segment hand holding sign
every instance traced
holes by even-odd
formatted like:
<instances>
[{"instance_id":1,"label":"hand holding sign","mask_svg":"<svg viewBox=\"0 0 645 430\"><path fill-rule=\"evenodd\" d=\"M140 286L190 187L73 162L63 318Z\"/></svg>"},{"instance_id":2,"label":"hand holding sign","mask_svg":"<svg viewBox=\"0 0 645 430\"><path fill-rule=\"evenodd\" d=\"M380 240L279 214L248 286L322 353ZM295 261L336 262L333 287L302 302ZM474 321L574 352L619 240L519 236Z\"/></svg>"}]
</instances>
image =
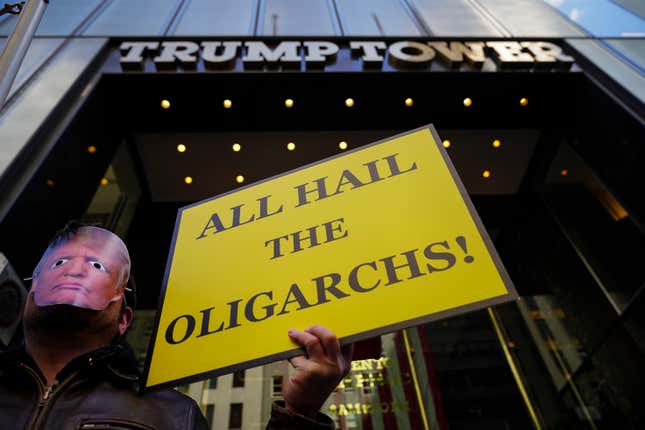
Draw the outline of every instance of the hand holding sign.
<instances>
[{"instance_id":1,"label":"hand holding sign","mask_svg":"<svg viewBox=\"0 0 645 430\"><path fill-rule=\"evenodd\" d=\"M285 408L289 411L314 418L324 402L343 377L348 373L354 345L348 345L341 347L337 338L331 331L324 327L317 325L301 331L294 329L289 329L289 335L292 340L306 349L307 357L303 356L293 357L289 360L296 370L283 385L283 396L285 400Z\"/></svg>"}]
</instances>

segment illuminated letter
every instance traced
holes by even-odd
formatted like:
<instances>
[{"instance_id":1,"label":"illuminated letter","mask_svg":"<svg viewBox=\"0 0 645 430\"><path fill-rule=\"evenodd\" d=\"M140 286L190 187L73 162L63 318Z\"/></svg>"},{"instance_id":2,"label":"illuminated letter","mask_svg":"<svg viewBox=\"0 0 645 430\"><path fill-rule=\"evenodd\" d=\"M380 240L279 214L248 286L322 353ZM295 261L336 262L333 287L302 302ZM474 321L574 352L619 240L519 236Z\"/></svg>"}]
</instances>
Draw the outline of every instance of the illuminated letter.
<instances>
[{"instance_id":1,"label":"illuminated letter","mask_svg":"<svg viewBox=\"0 0 645 430\"><path fill-rule=\"evenodd\" d=\"M350 43L350 48L353 55L362 55L363 68L380 67L384 59L379 50L383 51L387 49L387 47L385 43L381 41L376 42L370 41L355 41Z\"/></svg>"},{"instance_id":2,"label":"illuminated letter","mask_svg":"<svg viewBox=\"0 0 645 430\"><path fill-rule=\"evenodd\" d=\"M245 43L247 52L243 59L244 66L252 68L260 68L265 62L271 65L276 65L280 63L286 66L299 67L301 58L298 52L300 46L300 42L294 41L286 41L282 42L274 49L268 48L264 42L256 41L249 41Z\"/></svg>"},{"instance_id":3,"label":"illuminated letter","mask_svg":"<svg viewBox=\"0 0 645 430\"><path fill-rule=\"evenodd\" d=\"M485 44L482 42L450 42L449 44L446 42L429 42L428 44L438 52L441 59L451 67L457 67L462 64L465 56L471 65L477 67L481 67L485 60L485 55L484 50Z\"/></svg>"},{"instance_id":4,"label":"illuminated letter","mask_svg":"<svg viewBox=\"0 0 645 430\"><path fill-rule=\"evenodd\" d=\"M334 43L326 41L307 41L303 43L307 50L307 54L305 57L305 61L308 65L310 64L315 67L322 67L331 60L335 58L340 48Z\"/></svg>"},{"instance_id":5,"label":"illuminated letter","mask_svg":"<svg viewBox=\"0 0 645 430\"><path fill-rule=\"evenodd\" d=\"M222 42L216 41L218 42L202 42L202 57L206 68L216 69L226 67L232 67L234 64L238 50L242 44L240 41L232 41ZM216 54L217 50L221 45L223 49L220 55Z\"/></svg>"},{"instance_id":6,"label":"illuminated letter","mask_svg":"<svg viewBox=\"0 0 645 430\"><path fill-rule=\"evenodd\" d=\"M184 67L190 67L194 68L197 62L197 55L195 55L199 50L199 46L197 43L185 41L167 41L162 43L162 51L157 57L153 58L158 70L163 70L174 69L176 65L176 62L180 62Z\"/></svg>"},{"instance_id":7,"label":"illuminated letter","mask_svg":"<svg viewBox=\"0 0 645 430\"><path fill-rule=\"evenodd\" d=\"M400 41L389 46L389 59L391 64L396 67L419 68L424 68L432 61L435 56L435 51L427 45L419 42L409 41Z\"/></svg>"}]
</instances>

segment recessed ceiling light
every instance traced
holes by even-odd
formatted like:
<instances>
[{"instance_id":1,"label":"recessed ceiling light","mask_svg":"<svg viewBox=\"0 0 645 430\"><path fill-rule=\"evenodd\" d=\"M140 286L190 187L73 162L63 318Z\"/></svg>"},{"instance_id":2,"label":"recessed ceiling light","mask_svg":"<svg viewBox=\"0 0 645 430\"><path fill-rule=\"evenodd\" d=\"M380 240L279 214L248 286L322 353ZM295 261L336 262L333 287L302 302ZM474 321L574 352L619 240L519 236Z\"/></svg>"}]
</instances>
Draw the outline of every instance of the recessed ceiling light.
<instances>
[{"instance_id":1,"label":"recessed ceiling light","mask_svg":"<svg viewBox=\"0 0 645 430\"><path fill-rule=\"evenodd\" d=\"M567 176L569 172L568 171L567 169L563 169L560 171L560 175L564 177L565 176Z\"/></svg>"},{"instance_id":2,"label":"recessed ceiling light","mask_svg":"<svg viewBox=\"0 0 645 430\"><path fill-rule=\"evenodd\" d=\"M97 150L96 146L92 145L91 145L87 147L87 152L91 154L95 153Z\"/></svg>"},{"instance_id":3,"label":"recessed ceiling light","mask_svg":"<svg viewBox=\"0 0 645 430\"><path fill-rule=\"evenodd\" d=\"M494 141L493 139L492 146L494 148L500 148L501 146L501 141L499 139L495 139Z\"/></svg>"},{"instance_id":4,"label":"recessed ceiling light","mask_svg":"<svg viewBox=\"0 0 645 430\"><path fill-rule=\"evenodd\" d=\"M238 143L234 143L232 146L233 151L235 152L239 152L241 149L241 145Z\"/></svg>"},{"instance_id":5,"label":"recessed ceiling light","mask_svg":"<svg viewBox=\"0 0 645 430\"><path fill-rule=\"evenodd\" d=\"M191 184L193 182L193 178L189 176L187 176L184 178L184 182L187 184Z\"/></svg>"},{"instance_id":6,"label":"recessed ceiling light","mask_svg":"<svg viewBox=\"0 0 645 430\"><path fill-rule=\"evenodd\" d=\"M103 186L108 185L109 181L107 178L103 178L100 180L100 184Z\"/></svg>"},{"instance_id":7,"label":"recessed ceiling light","mask_svg":"<svg viewBox=\"0 0 645 430\"><path fill-rule=\"evenodd\" d=\"M55 181L51 179L48 179L47 178L46 183L48 186L53 187L55 185Z\"/></svg>"},{"instance_id":8,"label":"recessed ceiling light","mask_svg":"<svg viewBox=\"0 0 645 430\"><path fill-rule=\"evenodd\" d=\"M524 107L528 105L528 99L526 98L521 98L519 103L520 103L521 106Z\"/></svg>"},{"instance_id":9,"label":"recessed ceiling light","mask_svg":"<svg viewBox=\"0 0 645 430\"><path fill-rule=\"evenodd\" d=\"M412 107L414 103L414 100L411 98L406 98L404 102L406 107Z\"/></svg>"},{"instance_id":10,"label":"recessed ceiling light","mask_svg":"<svg viewBox=\"0 0 645 430\"><path fill-rule=\"evenodd\" d=\"M294 142L290 142L287 144L287 148L290 152L291 151L295 150L296 146Z\"/></svg>"},{"instance_id":11,"label":"recessed ceiling light","mask_svg":"<svg viewBox=\"0 0 645 430\"><path fill-rule=\"evenodd\" d=\"M243 183L245 179L244 176L241 175L237 175L236 178L235 177L237 183Z\"/></svg>"},{"instance_id":12,"label":"recessed ceiling light","mask_svg":"<svg viewBox=\"0 0 645 430\"><path fill-rule=\"evenodd\" d=\"M177 145L177 151L181 153L185 152L187 149L187 148L184 144L181 144Z\"/></svg>"},{"instance_id":13,"label":"recessed ceiling light","mask_svg":"<svg viewBox=\"0 0 645 430\"><path fill-rule=\"evenodd\" d=\"M466 107L470 107L472 105L473 101L471 98L465 98L463 101L463 105Z\"/></svg>"},{"instance_id":14,"label":"recessed ceiling light","mask_svg":"<svg viewBox=\"0 0 645 430\"><path fill-rule=\"evenodd\" d=\"M443 140L442 144L445 149L450 148L451 144L451 141L447 139L445 140Z\"/></svg>"},{"instance_id":15,"label":"recessed ceiling light","mask_svg":"<svg viewBox=\"0 0 645 430\"><path fill-rule=\"evenodd\" d=\"M294 106L294 100L289 98L284 101L285 107L290 108Z\"/></svg>"},{"instance_id":16,"label":"recessed ceiling light","mask_svg":"<svg viewBox=\"0 0 645 430\"><path fill-rule=\"evenodd\" d=\"M491 172L488 170L484 170L482 173L482 177L486 179L490 178L491 176Z\"/></svg>"},{"instance_id":17,"label":"recessed ceiling light","mask_svg":"<svg viewBox=\"0 0 645 430\"><path fill-rule=\"evenodd\" d=\"M342 151L343 150L347 149L348 145L349 144L345 141L341 141L340 143L339 141L339 147Z\"/></svg>"},{"instance_id":18,"label":"recessed ceiling light","mask_svg":"<svg viewBox=\"0 0 645 430\"><path fill-rule=\"evenodd\" d=\"M353 107L355 103L353 98L347 98L345 101L345 105L348 107Z\"/></svg>"},{"instance_id":19,"label":"recessed ceiling light","mask_svg":"<svg viewBox=\"0 0 645 430\"><path fill-rule=\"evenodd\" d=\"M171 105L169 101L165 99L161 100L160 104L163 109L169 109Z\"/></svg>"},{"instance_id":20,"label":"recessed ceiling light","mask_svg":"<svg viewBox=\"0 0 645 430\"><path fill-rule=\"evenodd\" d=\"M232 106L232 101L229 99L225 99L223 102L223 107L227 109L231 108Z\"/></svg>"}]
</instances>

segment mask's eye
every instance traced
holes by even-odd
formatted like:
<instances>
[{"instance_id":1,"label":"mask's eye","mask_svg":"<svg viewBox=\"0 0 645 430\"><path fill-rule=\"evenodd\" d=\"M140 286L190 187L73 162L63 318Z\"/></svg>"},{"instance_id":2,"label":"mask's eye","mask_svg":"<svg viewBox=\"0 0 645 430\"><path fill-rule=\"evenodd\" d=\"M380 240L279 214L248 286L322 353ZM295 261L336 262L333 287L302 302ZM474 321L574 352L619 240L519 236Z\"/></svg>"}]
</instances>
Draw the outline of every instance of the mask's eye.
<instances>
[{"instance_id":1,"label":"mask's eye","mask_svg":"<svg viewBox=\"0 0 645 430\"><path fill-rule=\"evenodd\" d=\"M97 261L89 261L90 265L94 268L101 271L106 271L106 267L101 263Z\"/></svg>"},{"instance_id":2,"label":"mask's eye","mask_svg":"<svg viewBox=\"0 0 645 430\"><path fill-rule=\"evenodd\" d=\"M55 268L61 266L70 260L66 258L59 258L61 259L57 259L52 265L51 268Z\"/></svg>"}]
</instances>

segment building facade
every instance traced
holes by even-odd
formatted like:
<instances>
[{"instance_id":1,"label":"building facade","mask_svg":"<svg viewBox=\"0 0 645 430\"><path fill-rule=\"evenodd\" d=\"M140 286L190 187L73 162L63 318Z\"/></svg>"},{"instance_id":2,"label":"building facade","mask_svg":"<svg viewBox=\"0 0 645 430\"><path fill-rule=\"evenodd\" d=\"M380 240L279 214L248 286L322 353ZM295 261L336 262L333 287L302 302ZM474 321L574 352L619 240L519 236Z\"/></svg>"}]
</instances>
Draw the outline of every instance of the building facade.
<instances>
[{"instance_id":1,"label":"building facade","mask_svg":"<svg viewBox=\"0 0 645 430\"><path fill-rule=\"evenodd\" d=\"M425 124L433 123L521 297L515 302L393 333L361 343L351 371L323 407L341 429L636 429L645 427L643 386L645 382L645 277L640 269L645 259L645 168L645 4L639 0L56 0L51 0L0 116L0 250L9 262L0 265L0 331L3 348L16 325L20 299L14 287L30 274L50 236L70 218L102 223L122 235L131 249L139 307L129 338L141 358L145 356L178 208ZM213 429L261 429L290 369L288 363L280 362L178 387L199 402ZM18 18L6 14L0 17L0 46L4 46Z\"/></svg>"}]
</instances>

